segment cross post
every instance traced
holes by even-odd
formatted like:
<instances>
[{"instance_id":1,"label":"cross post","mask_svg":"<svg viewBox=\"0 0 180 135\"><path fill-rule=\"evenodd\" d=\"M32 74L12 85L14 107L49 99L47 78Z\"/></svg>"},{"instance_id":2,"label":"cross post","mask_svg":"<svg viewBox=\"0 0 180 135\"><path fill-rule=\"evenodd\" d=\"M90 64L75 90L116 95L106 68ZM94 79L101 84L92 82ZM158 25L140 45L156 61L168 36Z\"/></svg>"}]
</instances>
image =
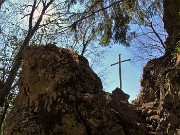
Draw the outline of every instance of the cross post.
<instances>
[{"instance_id":1,"label":"cross post","mask_svg":"<svg viewBox=\"0 0 180 135\"><path fill-rule=\"evenodd\" d=\"M120 86L121 91L122 89L122 81L121 68L121 63L124 62L132 60L130 59L129 59L121 61L121 54L119 54L119 62L117 62L110 65L113 66L117 64L119 64L119 72Z\"/></svg>"}]
</instances>

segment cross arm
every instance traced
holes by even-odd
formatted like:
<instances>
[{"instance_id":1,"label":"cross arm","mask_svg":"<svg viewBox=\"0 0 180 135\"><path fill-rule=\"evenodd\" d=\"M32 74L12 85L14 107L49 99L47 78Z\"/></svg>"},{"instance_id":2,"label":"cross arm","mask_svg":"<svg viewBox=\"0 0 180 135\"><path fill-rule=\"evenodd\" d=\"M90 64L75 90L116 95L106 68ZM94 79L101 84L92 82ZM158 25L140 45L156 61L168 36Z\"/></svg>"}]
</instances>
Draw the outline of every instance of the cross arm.
<instances>
[{"instance_id":1,"label":"cross arm","mask_svg":"<svg viewBox=\"0 0 180 135\"><path fill-rule=\"evenodd\" d=\"M132 59L129 59L121 61L121 64L123 62L130 61ZM120 62L116 62L116 63L109 65L112 66L118 64Z\"/></svg>"}]
</instances>

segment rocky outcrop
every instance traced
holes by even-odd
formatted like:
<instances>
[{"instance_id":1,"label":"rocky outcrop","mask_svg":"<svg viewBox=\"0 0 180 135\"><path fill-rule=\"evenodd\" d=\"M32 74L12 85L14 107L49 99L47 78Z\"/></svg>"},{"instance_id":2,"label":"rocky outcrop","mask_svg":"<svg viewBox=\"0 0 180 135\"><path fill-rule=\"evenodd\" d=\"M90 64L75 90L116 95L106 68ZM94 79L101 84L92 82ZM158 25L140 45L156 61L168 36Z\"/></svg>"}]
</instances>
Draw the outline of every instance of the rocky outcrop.
<instances>
[{"instance_id":1,"label":"rocky outcrop","mask_svg":"<svg viewBox=\"0 0 180 135\"><path fill-rule=\"evenodd\" d=\"M117 88L112 94L108 93L102 91L102 86L101 81L97 75L92 70L89 66L88 62L85 58L74 53L67 49L59 48L54 45L46 45L48 46L36 47L30 47L26 48L23 58L24 60L22 70L19 77L20 77L18 84L20 91L15 101L15 103L11 111L7 117L4 135L134 135L147 134L146 126L143 123L143 119L137 115L133 109L133 106L128 103L129 96Z\"/></svg>"},{"instance_id":2,"label":"rocky outcrop","mask_svg":"<svg viewBox=\"0 0 180 135\"><path fill-rule=\"evenodd\" d=\"M141 107L140 112L144 117L146 119L146 123L150 122L153 127L155 134L160 135L180 135L180 66L179 57L180 55L178 51L176 55L174 55L174 51L180 41L178 35L180 32L180 19L179 14L180 1L176 1L164 0L164 19L163 17L165 27L168 33L168 37L166 41L166 54L160 58L154 59L148 62L143 71L143 78L141 82L142 88L141 92L139 96L133 103L137 106L137 105ZM153 112L150 115L149 112Z\"/></svg>"},{"instance_id":3,"label":"rocky outcrop","mask_svg":"<svg viewBox=\"0 0 180 135\"><path fill-rule=\"evenodd\" d=\"M174 59L173 61L173 56L169 55L158 59L154 59L149 62L148 63L144 69L143 78L141 82L142 88L141 92L139 96L134 103L139 105L141 106L145 106L146 110L150 108L151 111L155 109L156 111L156 124L155 128L158 135L174 135L179 134L180 126L180 64L176 65L176 63ZM151 106L146 106L147 104L151 104ZM149 116L146 116L146 119L149 119Z\"/></svg>"}]
</instances>

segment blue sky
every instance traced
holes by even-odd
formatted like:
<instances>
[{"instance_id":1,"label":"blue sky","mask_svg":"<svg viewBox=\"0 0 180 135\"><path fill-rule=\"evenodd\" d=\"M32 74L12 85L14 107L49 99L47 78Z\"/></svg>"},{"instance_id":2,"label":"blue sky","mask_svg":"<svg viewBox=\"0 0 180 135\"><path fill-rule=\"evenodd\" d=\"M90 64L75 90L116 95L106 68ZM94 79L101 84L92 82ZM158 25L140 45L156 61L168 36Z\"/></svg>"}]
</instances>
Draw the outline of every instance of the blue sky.
<instances>
[{"instance_id":1,"label":"blue sky","mask_svg":"<svg viewBox=\"0 0 180 135\"><path fill-rule=\"evenodd\" d=\"M119 65L110 66L110 65L114 63L119 61L119 54L121 54L121 60L132 59L133 61L133 57L132 52L130 52L127 48L120 45L116 45L115 43L110 50L111 50L110 53L109 52L107 56L103 61L103 63L107 66L109 66L108 68L109 72L108 73L107 80L106 80L108 85L106 90L104 91L111 92L115 89L115 88L120 87L119 78ZM131 101L135 99L139 93L140 89L140 80L142 72L142 67L137 64L135 64L132 62L127 61L127 62L122 63L122 88L124 92L130 95L129 101Z\"/></svg>"}]
</instances>

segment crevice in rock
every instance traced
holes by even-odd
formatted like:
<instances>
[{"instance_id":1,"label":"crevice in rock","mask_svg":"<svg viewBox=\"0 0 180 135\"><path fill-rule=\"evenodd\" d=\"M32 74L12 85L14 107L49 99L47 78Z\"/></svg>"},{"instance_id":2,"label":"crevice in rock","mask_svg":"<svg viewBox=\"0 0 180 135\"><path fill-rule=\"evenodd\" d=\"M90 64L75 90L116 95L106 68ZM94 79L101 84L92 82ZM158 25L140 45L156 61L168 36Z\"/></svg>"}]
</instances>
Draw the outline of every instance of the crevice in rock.
<instances>
[{"instance_id":1,"label":"crevice in rock","mask_svg":"<svg viewBox=\"0 0 180 135\"><path fill-rule=\"evenodd\" d=\"M76 99L76 104L75 108L78 116L82 122L86 129L86 131L87 135L92 135L90 126L88 125L86 121L83 117L81 113L78 108L78 103Z\"/></svg>"}]
</instances>

